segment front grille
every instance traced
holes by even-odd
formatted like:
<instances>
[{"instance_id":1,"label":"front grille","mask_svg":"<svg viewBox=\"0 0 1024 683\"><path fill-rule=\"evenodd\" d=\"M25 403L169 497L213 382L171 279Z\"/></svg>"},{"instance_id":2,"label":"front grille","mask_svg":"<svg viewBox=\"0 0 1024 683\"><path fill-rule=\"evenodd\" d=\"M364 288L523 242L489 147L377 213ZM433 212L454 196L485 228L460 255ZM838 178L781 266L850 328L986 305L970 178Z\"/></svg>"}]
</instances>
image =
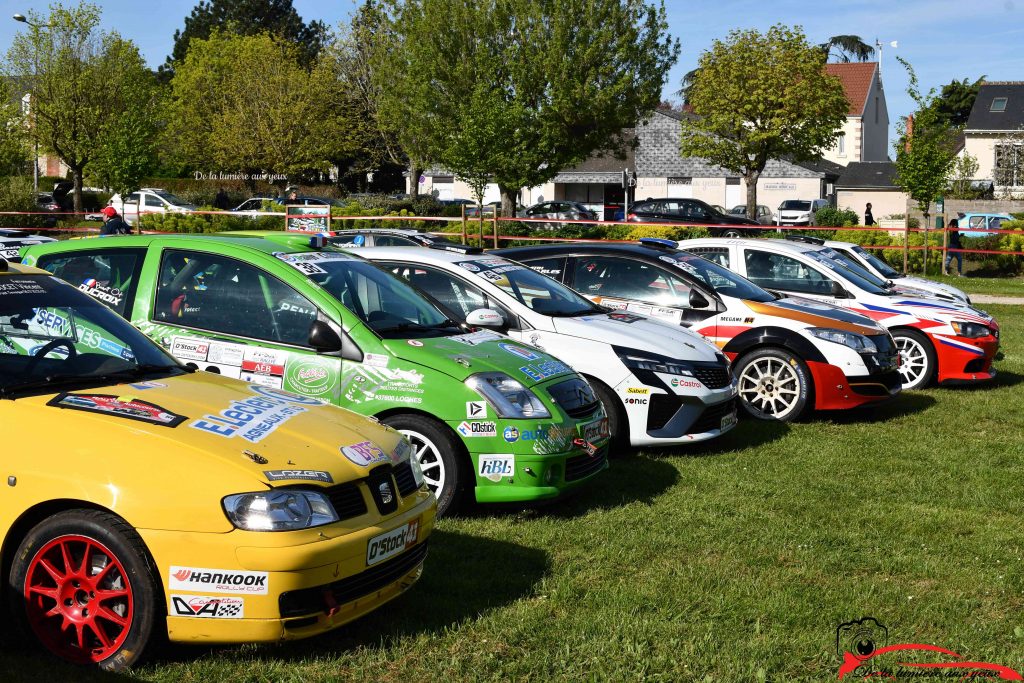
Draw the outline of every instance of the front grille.
<instances>
[{"instance_id":1,"label":"front grille","mask_svg":"<svg viewBox=\"0 0 1024 683\"><path fill-rule=\"evenodd\" d=\"M301 616L319 612L327 612L329 605L324 593L330 592L334 604L343 605L359 598L373 593L396 581L412 571L423 561L427 553L427 542L423 541L398 557L367 569L356 575L323 586L282 593L279 599L279 607L282 618Z\"/></svg>"},{"instance_id":2,"label":"front grille","mask_svg":"<svg viewBox=\"0 0 1024 683\"><path fill-rule=\"evenodd\" d=\"M681 398L673 394L655 394L650 396L649 407L647 419L647 431L650 432L662 429L665 425L676 413L682 404Z\"/></svg>"},{"instance_id":3,"label":"front grille","mask_svg":"<svg viewBox=\"0 0 1024 683\"><path fill-rule=\"evenodd\" d=\"M588 417L594 413L599 403L591 387L582 378L574 378L549 387L548 392L554 402L558 405L570 416L576 419Z\"/></svg>"},{"instance_id":4,"label":"front grille","mask_svg":"<svg viewBox=\"0 0 1024 683\"><path fill-rule=\"evenodd\" d=\"M326 493L336 512L341 520L353 518L367 513L368 510L358 482L350 482L332 486L326 489Z\"/></svg>"},{"instance_id":5,"label":"front grille","mask_svg":"<svg viewBox=\"0 0 1024 683\"><path fill-rule=\"evenodd\" d=\"M606 445L596 452L594 456L584 454L565 459L565 482L576 481L587 477L601 470L607 458L608 446Z\"/></svg>"},{"instance_id":6,"label":"front grille","mask_svg":"<svg viewBox=\"0 0 1024 683\"><path fill-rule=\"evenodd\" d=\"M411 465L407 462L403 462L393 469L393 474L400 494L403 498L409 496L415 492L418 488L416 484Z\"/></svg>"},{"instance_id":7,"label":"front grille","mask_svg":"<svg viewBox=\"0 0 1024 683\"><path fill-rule=\"evenodd\" d=\"M735 411L735 398L706 408L700 416L690 427L687 431L687 434L698 434L716 430L721 428L721 422L724 417Z\"/></svg>"},{"instance_id":8,"label":"front grille","mask_svg":"<svg viewBox=\"0 0 1024 683\"><path fill-rule=\"evenodd\" d=\"M696 378L709 389L719 389L729 386L731 379L728 369L723 365L696 366L696 364L693 369L693 373Z\"/></svg>"}]
</instances>

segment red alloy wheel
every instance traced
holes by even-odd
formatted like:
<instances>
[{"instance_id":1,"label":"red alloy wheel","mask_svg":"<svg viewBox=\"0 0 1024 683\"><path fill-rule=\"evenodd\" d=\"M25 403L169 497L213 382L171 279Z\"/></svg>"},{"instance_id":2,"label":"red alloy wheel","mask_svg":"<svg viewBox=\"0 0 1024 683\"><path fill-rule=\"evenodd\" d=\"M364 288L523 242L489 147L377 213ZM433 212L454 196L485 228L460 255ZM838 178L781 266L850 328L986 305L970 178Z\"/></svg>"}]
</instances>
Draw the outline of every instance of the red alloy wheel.
<instances>
[{"instance_id":1,"label":"red alloy wheel","mask_svg":"<svg viewBox=\"0 0 1024 683\"><path fill-rule=\"evenodd\" d=\"M79 664L99 663L116 652L124 642L131 628L134 611L133 591L122 563L107 547L94 539L79 535L62 535L46 543L31 557L24 585L24 596L27 617L33 631L46 648L60 657Z\"/></svg>"}]
</instances>

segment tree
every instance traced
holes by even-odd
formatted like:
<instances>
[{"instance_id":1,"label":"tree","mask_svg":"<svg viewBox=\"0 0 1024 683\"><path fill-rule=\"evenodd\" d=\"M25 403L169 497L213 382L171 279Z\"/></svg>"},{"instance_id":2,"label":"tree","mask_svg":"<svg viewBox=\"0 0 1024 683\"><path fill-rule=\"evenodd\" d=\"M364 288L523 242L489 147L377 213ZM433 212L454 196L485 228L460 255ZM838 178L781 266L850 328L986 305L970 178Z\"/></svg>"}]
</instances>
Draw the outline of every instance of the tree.
<instances>
[{"instance_id":1,"label":"tree","mask_svg":"<svg viewBox=\"0 0 1024 683\"><path fill-rule=\"evenodd\" d=\"M949 177L949 185L946 191L946 197L954 199L976 199L981 192L973 187L972 182L977 176L979 168L977 158L965 151L955 159Z\"/></svg>"},{"instance_id":2,"label":"tree","mask_svg":"<svg viewBox=\"0 0 1024 683\"><path fill-rule=\"evenodd\" d=\"M16 91L7 78L0 78L0 176L10 176L23 172L28 158L28 144L26 130L26 122L20 107L20 100L15 96Z\"/></svg>"},{"instance_id":3,"label":"tree","mask_svg":"<svg viewBox=\"0 0 1024 683\"><path fill-rule=\"evenodd\" d=\"M185 21L184 30L175 30L173 51L159 70L162 80L168 83L173 76L176 67L184 61L192 39L208 39L216 29L223 32L249 36L264 33L271 33L296 46L302 65L312 67L326 41L327 27L320 21L305 23L292 5L292 0L200 0Z\"/></svg>"},{"instance_id":4,"label":"tree","mask_svg":"<svg viewBox=\"0 0 1024 683\"><path fill-rule=\"evenodd\" d=\"M382 114L400 124L399 138L405 150L426 150L428 159L446 164L458 161L449 153L456 137L464 140L472 129L488 137L500 130L501 140L495 145L474 144L501 190L503 211L509 216L520 188L542 185L564 168L580 163L593 153L617 153L628 140L624 132L657 107L667 71L678 57L678 42L668 36L664 6L631 0L391 0L386 5L387 29L377 51L381 67L374 71L381 81ZM493 118L486 130L473 122L485 115ZM468 170L451 167L452 172L466 177ZM481 110L464 114L466 108Z\"/></svg>"},{"instance_id":5,"label":"tree","mask_svg":"<svg viewBox=\"0 0 1024 683\"><path fill-rule=\"evenodd\" d=\"M834 61L840 63L848 63L852 61L865 62L871 59L874 55L875 51L873 47L863 41L862 37L855 35L839 35L830 37L825 43L820 44L819 48L825 53L827 61Z\"/></svg>"},{"instance_id":6,"label":"tree","mask_svg":"<svg viewBox=\"0 0 1024 683\"><path fill-rule=\"evenodd\" d=\"M934 99L933 105L939 118L951 126L965 127L981 85L984 81L985 76L982 76L969 84L966 78L960 81L954 80L942 87L941 91L938 97Z\"/></svg>"},{"instance_id":7,"label":"tree","mask_svg":"<svg viewBox=\"0 0 1024 683\"><path fill-rule=\"evenodd\" d=\"M16 36L8 53L5 68L8 74L20 76L27 85L30 99L31 132L42 148L57 155L71 170L74 186L74 206L76 213L82 210L81 186L84 172L100 151L114 145L113 138L131 135L121 125L121 120L138 121L138 107L147 107L149 94L143 85L150 82L150 74L137 48L114 32L99 31L100 12L97 6L84 3L68 10L58 4L52 6L49 17L32 14L30 20L36 25ZM149 143L145 137L131 142L141 147Z\"/></svg>"},{"instance_id":8,"label":"tree","mask_svg":"<svg viewBox=\"0 0 1024 683\"><path fill-rule=\"evenodd\" d=\"M918 209L923 213L926 234L925 243L925 264L927 264L927 233L931 202L945 189L956 152L956 130L939 115L934 103L936 98L934 88L926 94L921 93L915 72L907 60L897 58L907 71L909 79L907 92L917 105L917 112L898 124L898 140L895 146L896 156L896 182L917 205ZM905 239L904 263L906 267L908 259L907 245Z\"/></svg>"},{"instance_id":9,"label":"tree","mask_svg":"<svg viewBox=\"0 0 1024 683\"><path fill-rule=\"evenodd\" d=\"M848 104L839 79L824 73L825 55L809 43L800 30L776 24L763 35L755 30L733 30L725 41L715 40L710 49L702 54L690 95L690 101L697 118L682 120L682 155L700 157L742 176L746 183L748 216L755 216L758 180L769 160L786 157L799 161L814 158L834 143L845 119Z\"/></svg>"},{"instance_id":10,"label":"tree","mask_svg":"<svg viewBox=\"0 0 1024 683\"><path fill-rule=\"evenodd\" d=\"M298 48L265 33L253 36L241 36L216 31L207 39L194 39L183 63L176 68L167 109L169 122L165 132L167 147L175 149L179 162L203 172L241 174L251 181L261 174L293 175L314 169L326 170L328 157L344 136L344 126L339 113L332 105L335 92L330 72L319 65L311 72L300 65Z\"/></svg>"}]
</instances>

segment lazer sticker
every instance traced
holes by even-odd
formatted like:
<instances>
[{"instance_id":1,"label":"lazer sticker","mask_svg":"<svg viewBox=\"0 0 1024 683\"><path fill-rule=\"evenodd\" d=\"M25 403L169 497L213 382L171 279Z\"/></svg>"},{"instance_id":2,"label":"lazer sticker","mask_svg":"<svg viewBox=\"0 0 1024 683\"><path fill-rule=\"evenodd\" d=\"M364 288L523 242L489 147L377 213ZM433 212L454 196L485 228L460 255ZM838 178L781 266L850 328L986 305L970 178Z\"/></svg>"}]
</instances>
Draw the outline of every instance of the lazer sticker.
<instances>
[{"instance_id":1,"label":"lazer sticker","mask_svg":"<svg viewBox=\"0 0 1024 683\"><path fill-rule=\"evenodd\" d=\"M185 595L171 595L173 615L188 617L239 619L244 618L244 599L233 597L220 597Z\"/></svg>"},{"instance_id":2,"label":"lazer sticker","mask_svg":"<svg viewBox=\"0 0 1024 683\"><path fill-rule=\"evenodd\" d=\"M195 590L219 593L240 593L252 595L268 595L268 572L263 572L236 570L228 570L175 566L171 566L169 573L169 588L173 590Z\"/></svg>"},{"instance_id":3,"label":"lazer sticker","mask_svg":"<svg viewBox=\"0 0 1024 683\"><path fill-rule=\"evenodd\" d=\"M124 399L110 395L62 393L50 400L46 405L62 408L110 415L168 427L175 427L188 418L150 403L133 399Z\"/></svg>"},{"instance_id":4,"label":"lazer sticker","mask_svg":"<svg viewBox=\"0 0 1024 683\"><path fill-rule=\"evenodd\" d=\"M369 441L364 441L359 443L342 447L341 452L347 459L357 465L367 467L380 462L386 462L390 461L390 457L381 449Z\"/></svg>"},{"instance_id":5,"label":"lazer sticker","mask_svg":"<svg viewBox=\"0 0 1024 683\"><path fill-rule=\"evenodd\" d=\"M309 481L314 481L331 484L333 481L332 475L327 471L309 470L292 469L288 470L272 470L263 472L268 481L300 480Z\"/></svg>"},{"instance_id":6,"label":"lazer sticker","mask_svg":"<svg viewBox=\"0 0 1024 683\"><path fill-rule=\"evenodd\" d=\"M505 477L512 478L515 473L515 458L514 454L496 454L492 455L480 455L479 459L478 472L479 476L494 482L498 482Z\"/></svg>"},{"instance_id":7,"label":"lazer sticker","mask_svg":"<svg viewBox=\"0 0 1024 683\"><path fill-rule=\"evenodd\" d=\"M484 422L467 422L463 421L456 429L462 436L467 438L476 437L493 437L497 435L496 423L490 421Z\"/></svg>"},{"instance_id":8,"label":"lazer sticker","mask_svg":"<svg viewBox=\"0 0 1024 683\"><path fill-rule=\"evenodd\" d=\"M228 408L215 415L208 414L193 422L189 426L224 437L231 438L238 436L251 443L256 443L265 438L283 424L296 415L306 412L308 406L316 406L323 405L321 401L254 384L251 389L257 396L232 401Z\"/></svg>"},{"instance_id":9,"label":"lazer sticker","mask_svg":"<svg viewBox=\"0 0 1024 683\"><path fill-rule=\"evenodd\" d=\"M538 360L540 355L522 347L513 344L505 343L500 343L499 346L505 351L522 359L529 361Z\"/></svg>"},{"instance_id":10,"label":"lazer sticker","mask_svg":"<svg viewBox=\"0 0 1024 683\"><path fill-rule=\"evenodd\" d=\"M487 417L487 403L484 401L468 401L466 404L466 417L470 419L478 419Z\"/></svg>"}]
</instances>

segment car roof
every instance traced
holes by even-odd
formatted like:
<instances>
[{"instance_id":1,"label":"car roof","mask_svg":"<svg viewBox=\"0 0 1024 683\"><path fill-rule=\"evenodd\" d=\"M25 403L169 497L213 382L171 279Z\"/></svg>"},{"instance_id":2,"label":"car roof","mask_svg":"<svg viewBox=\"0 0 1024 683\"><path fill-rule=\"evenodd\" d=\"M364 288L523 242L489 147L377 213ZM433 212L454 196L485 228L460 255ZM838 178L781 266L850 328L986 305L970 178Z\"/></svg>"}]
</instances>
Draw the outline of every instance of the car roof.
<instances>
[{"instance_id":1,"label":"car roof","mask_svg":"<svg viewBox=\"0 0 1024 683\"><path fill-rule=\"evenodd\" d=\"M756 246L767 246L771 248L777 248L798 253L820 251L824 245L817 245L772 238L763 239L705 238L694 239L682 241L681 246L684 250L688 247L721 247L734 245L747 247Z\"/></svg>"},{"instance_id":2,"label":"car roof","mask_svg":"<svg viewBox=\"0 0 1024 683\"><path fill-rule=\"evenodd\" d=\"M46 271L19 263L12 263L0 258L0 277L7 276L32 275L49 275Z\"/></svg>"},{"instance_id":3,"label":"car roof","mask_svg":"<svg viewBox=\"0 0 1024 683\"><path fill-rule=\"evenodd\" d=\"M504 248L487 252L495 256L501 256L515 260L517 256L526 255L543 257L546 253L554 256L567 255L579 251L597 251L611 253L626 253L655 258L670 251L675 252L683 249L661 246L654 246L633 242L567 242L529 246Z\"/></svg>"},{"instance_id":4,"label":"car roof","mask_svg":"<svg viewBox=\"0 0 1024 683\"><path fill-rule=\"evenodd\" d=\"M435 237L427 233L423 233L413 229L401 228L374 228L356 229L352 229L334 230L330 231L331 236L366 234L386 234L409 235L425 235L430 238Z\"/></svg>"},{"instance_id":5,"label":"car roof","mask_svg":"<svg viewBox=\"0 0 1024 683\"><path fill-rule=\"evenodd\" d=\"M848 248L852 248L860 245L853 243L844 241L832 240L825 240L825 246L830 247Z\"/></svg>"},{"instance_id":6,"label":"car roof","mask_svg":"<svg viewBox=\"0 0 1024 683\"><path fill-rule=\"evenodd\" d=\"M241 248L272 254L276 252L293 253L305 252L313 250L309 243L312 235L307 233L263 231L238 231L229 233L197 234L112 235L103 238L102 247L133 246L143 246L148 247L155 243L170 243L179 244L182 248L212 243ZM61 243L85 249L93 247L95 238L87 238L71 242ZM47 242L47 246L55 244Z\"/></svg>"},{"instance_id":7,"label":"car roof","mask_svg":"<svg viewBox=\"0 0 1024 683\"><path fill-rule=\"evenodd\" d=\"M473 253L467 253L427 247L410 247L399 246L395 247L367 247L359 248L358 254L373 261L377 257L385 257L402 260L409 259L426 263L444 264L489 258L501 258L500 255L487 252Z\"/></svg>"}]
</instances>

